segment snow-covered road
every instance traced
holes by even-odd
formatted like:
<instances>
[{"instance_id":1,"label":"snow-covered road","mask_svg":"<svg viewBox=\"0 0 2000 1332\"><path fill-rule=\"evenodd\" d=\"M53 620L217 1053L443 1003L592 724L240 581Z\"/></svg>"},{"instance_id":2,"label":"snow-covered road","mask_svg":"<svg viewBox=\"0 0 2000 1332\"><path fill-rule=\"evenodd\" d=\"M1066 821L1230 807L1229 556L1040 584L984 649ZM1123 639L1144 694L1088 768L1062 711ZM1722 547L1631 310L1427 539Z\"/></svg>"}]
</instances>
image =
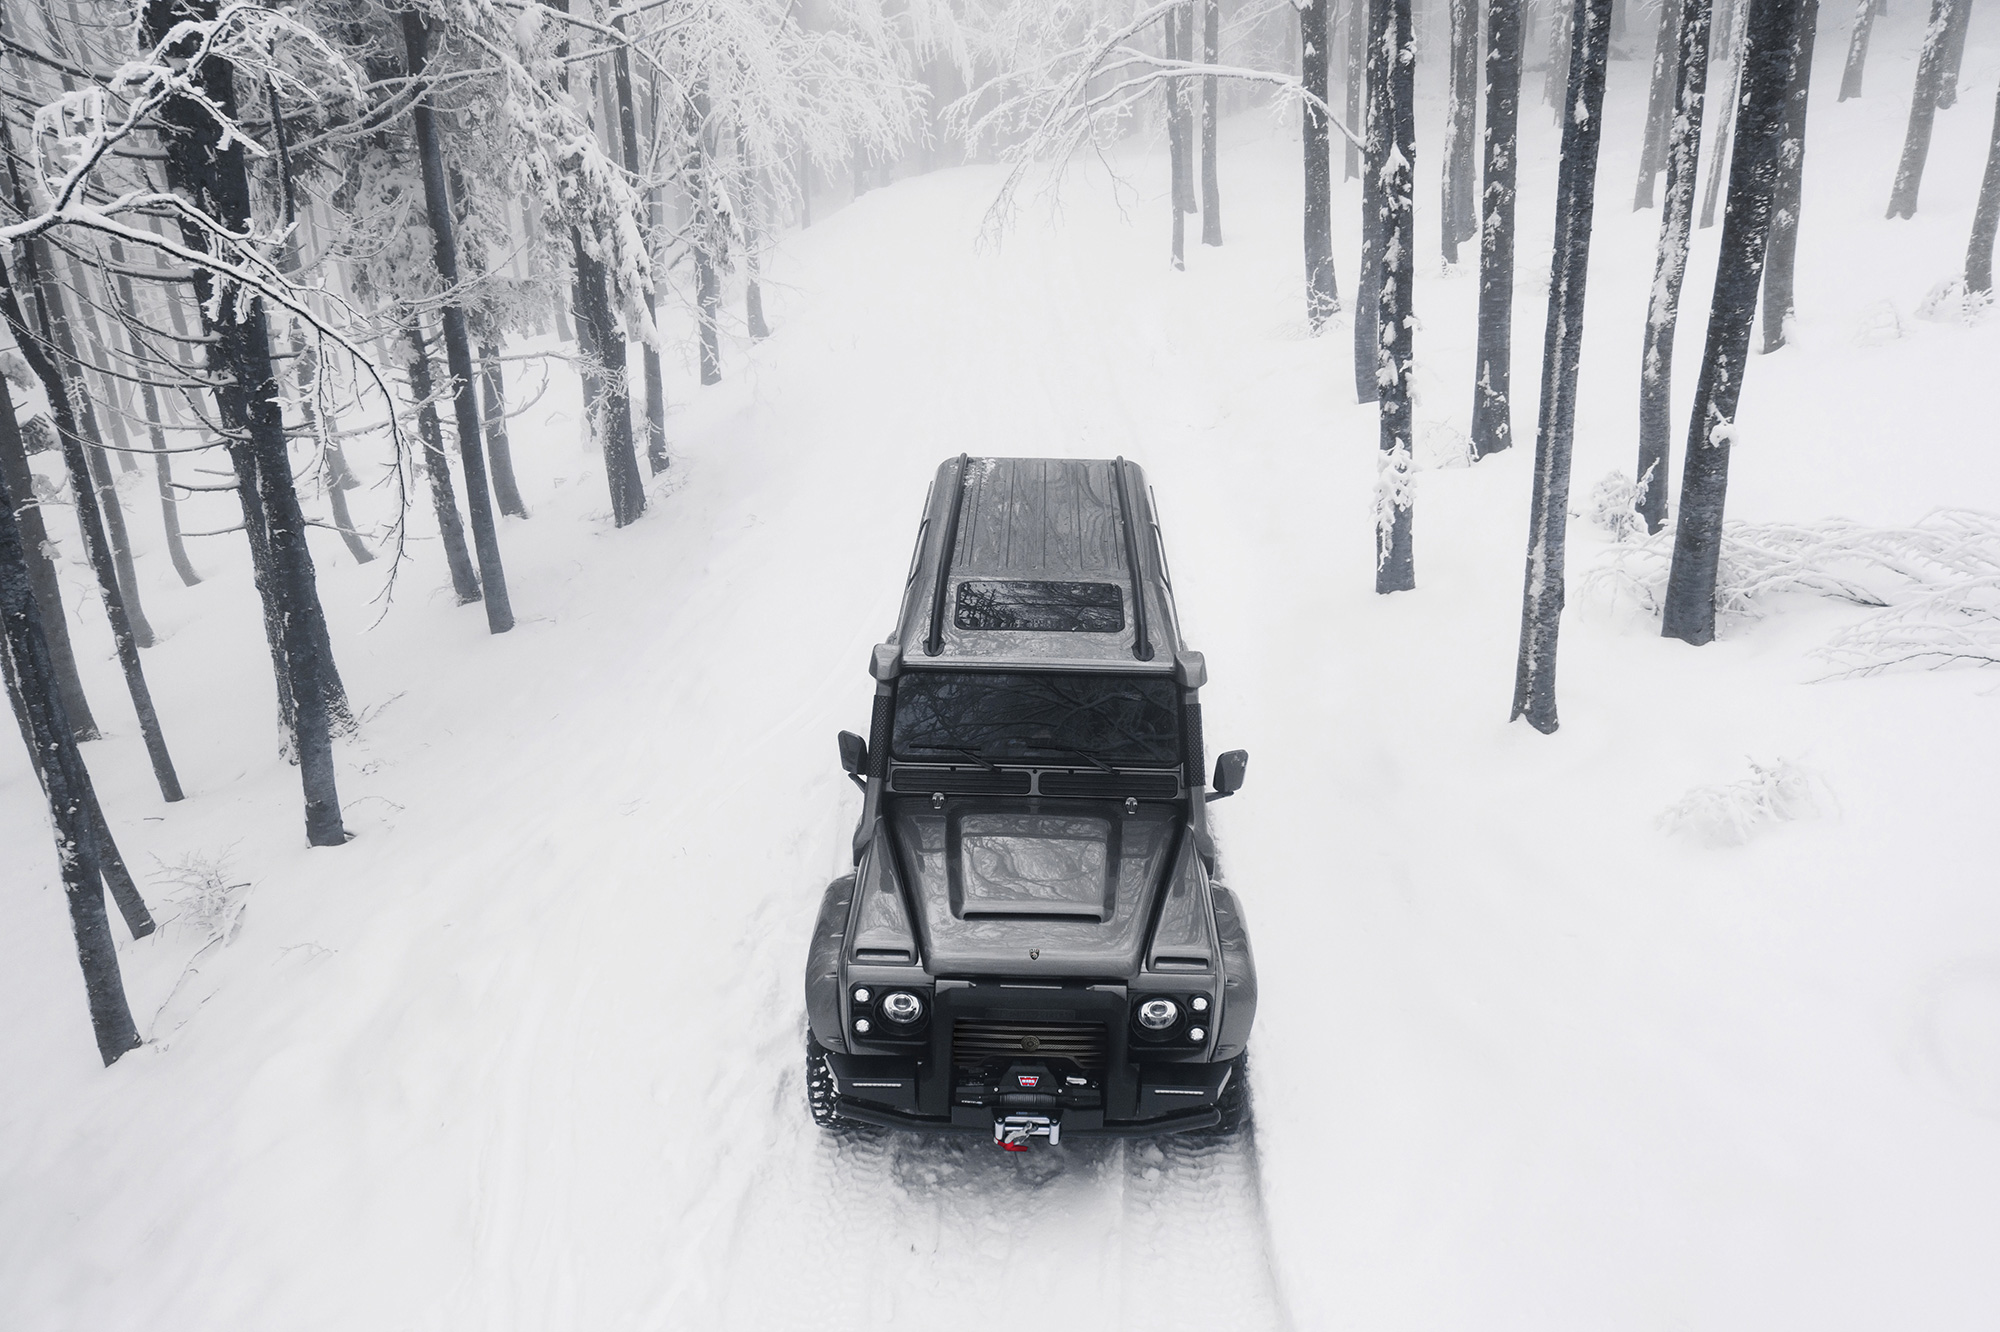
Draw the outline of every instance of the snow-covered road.
<instances>
[{"instance_id":1,"label":"snow-covered road","mask_svg":"<svg viewBox=\"0 0 2000 1332\"><path fill-rule=\"evenodd\" d=\"M165 640L146 659L190 800L159 805L99 638L85 632L90 684L116 734L87 755L136 868L206 860L246 891L241 935L204 955L184 919L122 952L147 1049L96 1069L51 866L10 855L0 873L0 1301L6 1332L387 1329L1443 1328L1978 1328L2000 1304L2000 920L1989 856L2000 712L1975 672L1818 684L1807 652L1856 611L1806 603L1696 653L1573 591L1562 652L1563 731L1549 739L1507 725L1528 453L1448 466L1470 379L1472 277L1420 269L1417 593L1382 600L1368 591L1374 417L1351 403L1348 330L1310 341L1299 318L1295 149L1252 112L1226 127L1225 247L1166 271L1161 158L1130 156L1132 191L1078 177L1059 225L1032 209L996 253L974 243L994 171L947 171L874 192L788 239L769 267L775 337L731 352L723 386L694 393L675 375L675 464L642 524L617 532L561 385L515 448L534 518L502 529L519 628L491 640L476 609L453 609L434 544L421 543L379 628L378 576L319 546L342 667L368 722L339 755L352 844L300 849L295 778L272 754L266 669L240 552L211 542L201 588L181 590L140 522L149 611ZM835 765L834 732L865 727L868 647L890 627L927 478L957 452L1137 457L1156 486L1189 640L1208 654L1210 744L1251 750L1250 785L1216 817L1261 963L1255 1135L1234 1147L1082 1142L1017 1157L975 1140L826 1139L809 1125L801 1091L801 962L820 888L842 870L857 799ZM1752 366L1732 513L1906 521L1939 502L2000 509L2000 460L1990 447L2000 320L1856 340L1886 301L1908 313L1943 261L1883 242L1874 180L1810 173L1797 346ZM1576 488L1629 463L1639 330L1655 216L1602 208L1593 270ZM1724 851L1666 837L1653 818L1692 786L1741 777L1745 757L1798 759L1822 785L1822 816ZM1517 429L1530 430L1552 152L1525 171ZM0 842L45 850L28 771L0 746ZM1975 173L1953 166L1928 182L1922 236L1962 236ZM1603 188L1628 178L1640 99L1615 69ZM1846 103L1829 133L1893 160L1893 116ZM1979 126L1941 117L1933 163L1973 160ZM1966 83L1989 90L1998 49L1975 32ZM1714 232L1698 242L1690 303L1705 296ZM1353 254L1351 183L1338 208L1337 254ZM1689 317L1679 363L1696 364L1701 319ZM1579 570L1601 539L1575 523Z\"/></svg>"}]
</instances>

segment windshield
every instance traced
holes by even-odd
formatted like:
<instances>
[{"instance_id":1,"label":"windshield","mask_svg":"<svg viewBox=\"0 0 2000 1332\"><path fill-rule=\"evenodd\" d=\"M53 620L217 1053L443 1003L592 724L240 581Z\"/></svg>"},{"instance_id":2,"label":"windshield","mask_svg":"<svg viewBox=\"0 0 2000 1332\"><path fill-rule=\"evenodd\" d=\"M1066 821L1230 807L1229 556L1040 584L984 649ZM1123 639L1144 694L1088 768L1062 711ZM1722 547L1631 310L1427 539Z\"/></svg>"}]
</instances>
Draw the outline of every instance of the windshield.
<instances>
[{"instance_id":1,"label":"windshield","mask_svg":"<svg viewBox=\"0 0 2000 1332\"><path fill-rule=\"evenodd\" d=\"M1084 765L1174 766L1181 762L1178 687L1170 676L934 671L908 671L897 680L892 746L896 758L920 762L955 761L966 757L1017 762L1032 761Z\"/></svg>"}]
</instances>

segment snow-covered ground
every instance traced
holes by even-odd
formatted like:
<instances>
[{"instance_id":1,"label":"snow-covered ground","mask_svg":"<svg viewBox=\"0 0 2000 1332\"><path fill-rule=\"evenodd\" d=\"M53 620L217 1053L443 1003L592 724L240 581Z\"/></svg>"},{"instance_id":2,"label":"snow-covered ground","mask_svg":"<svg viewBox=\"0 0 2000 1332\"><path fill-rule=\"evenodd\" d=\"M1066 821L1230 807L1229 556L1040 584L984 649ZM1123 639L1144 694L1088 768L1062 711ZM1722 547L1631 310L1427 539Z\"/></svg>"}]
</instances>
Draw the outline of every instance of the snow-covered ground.
<instances>
[{"instance_id":1,"label":"snow-covered ground","mask_svg":"<svg viewBox=\"0 0 2000 1332\"><path fill-rule=\"evenodd\" d=\"M514 434L532 519L502 529L519 628L492 639L477 608L454 608L436 543L421 540L379 625L380 574L315 536L340 662L366 724L338 753L351 844L303 849L295 774L276 757L260 624L234 536L196 543L205 584L183 590L164 559L144 477L129 483L149 612L164 641L146 659L189 800L160 804L81 568L66 567L92 698L112 737L86 750L119 838L168 925L120 951L146 1048L98 1068L37 791L18 750L0 758L0 1328L44 1330L805 1328L1978 1329L2000 1308L2000 878L1992 867L2000 719L1992 675L1969 671L1830 681L1811 651L1864 611L1802 600L1696 651L1579 586L1606 538L1575 522L1556 736L1508 724L1555 154L1536 76L1527 101L1515 450L1471 468L1450 465L1469 404L1475 273L1439 271L1434 240L1436 108L1421 122L1417 592L1381 599L1369 591L1376 418L1352 402L1349 332L1303 333L1296 150L1285 121L1251 111L1225 127L1223 247L1167 270L1163 154L1138 147L1069 181L1059 217L1032 207L997 253L974 242L998 172L974 167L898 182L788 237L771 262L772 339L732 350L719 388L673 376L675 464L640 525L618 532L563 383ZM836 768L833 732L866 721L868 646L890 628L929 471L954 452L1136 457L1157 487L1189 640L1208 654L1210 745L1253 752L1250 786L1216 816L1261 962L1254 1141L1226 1150L1094 1142L1015 1157L972 1141L822 1139L802 1105L800 967L820 887L840 870L857 798ZM1793 347L1752 361L1729 503L1735 517L1907 522L1944 503L2000 510L2000 323L1923 322L1913 307L1960 263L2000 64L2000 37L1975 25L1959 107L1940 116L1918 219L1883 222L1920 16L1903 5L1877 31L1864 101L1834 104L1845 16L1824 10ZM1628 212L1644 73L1614 66L1591 281L1573 504L1634 454L1639 335L1658 214ZM1694 788L1746 778L1751 760L1799 765L1819 811L1727 848L1660 830L1656 818ZM1680 343L1679 410L1692 396L1716 238L1699 236ZM241 912L235 936L214 945L183 885L203 872ZM1351 294L1355 186L1340 193L1336 243Z\"/></svg>"}]
</instances>

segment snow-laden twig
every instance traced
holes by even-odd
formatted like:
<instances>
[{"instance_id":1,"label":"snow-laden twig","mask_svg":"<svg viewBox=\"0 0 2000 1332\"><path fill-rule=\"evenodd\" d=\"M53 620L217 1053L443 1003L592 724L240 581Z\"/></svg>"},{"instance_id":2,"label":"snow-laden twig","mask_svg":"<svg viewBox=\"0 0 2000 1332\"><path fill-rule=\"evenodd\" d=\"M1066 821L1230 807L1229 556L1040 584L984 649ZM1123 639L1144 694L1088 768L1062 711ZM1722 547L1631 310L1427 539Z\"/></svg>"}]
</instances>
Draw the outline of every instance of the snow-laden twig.
<instances>
[{"instance_id":1,"label":"snow-laden twig","mask_svg":"<svg viewBox=\"0 0 2000 1332\"><path fill-rule=\"evenodd\" d=\"M1811 818L1819 812L1812 776L1797 764L1782 758L1768 764L1750 761L1750 777L1733 782L1695 787L1657 817L1658 826L1667 833L1689 836L1711 846L1744 845L1762 825Z\"/></svg>"}]
</instances>

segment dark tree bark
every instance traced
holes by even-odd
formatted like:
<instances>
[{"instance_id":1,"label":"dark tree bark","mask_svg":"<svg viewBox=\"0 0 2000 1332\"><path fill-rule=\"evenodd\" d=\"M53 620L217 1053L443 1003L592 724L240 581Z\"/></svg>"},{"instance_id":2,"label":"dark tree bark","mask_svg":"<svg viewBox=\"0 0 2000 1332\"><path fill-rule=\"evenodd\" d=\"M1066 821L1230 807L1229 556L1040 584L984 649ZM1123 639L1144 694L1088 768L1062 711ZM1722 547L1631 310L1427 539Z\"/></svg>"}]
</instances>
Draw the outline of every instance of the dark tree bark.
<instances>
[{"instance_id":1,"label":"dark tree bark","mask_svg":"<svg viewBox=\"0 0 2000 1332\"><path fill-rule=\"evenodd\" d=\"M1978 199L1965 268L1965 279L1968 293L1990 295L1994 289L1993 266L1996 232L2000 228L2000 98L1996 98L1996 105L1992 138Z\"/></svg>"},{"instance_id":2,"label":"dark tree bark","mask_svg":"<svg viewBox=\"0 0 2000 1332\"><path fill-rule=\"evenodd\" d=\"M1955 0L1952 22L1946 34L1939 73L1939 87L1937 101L1938 109L1949 109L1956 104L1959 78L1969 27L1973 0Z\"/></svg>"},{"instance_id":3,"label":"dark tree bark","mask_svg":"<svg viewBox=\"0 0 2000 1332\"><path fill-rule=\"evenodd\" d=\"M123 508L106 454L108 442L85 377L81 357L61 287L53 277L48 246L33 241L40 257L37 263L41 276L37 296L45 333L73 370L63 376L76 418L87 443L85 476L71 476L74 487L93 486L108 540L112 564L136 645L142 649L153 646L157 640L143 609ZM86 292L82 270L73 256L68 256L72 289L80 303Z\"/></svg>"},{"instance_id":4,"label":"dark tree bark","mask_svg":"<svg viewBox=\"0 0 2000 1332\"><path fill-rule=\"evenodd\" d=\"M499 549L487 477L476 396L478 387L464 311L455 298L447 297L441 305L440 317L452 384L452 399L470 520L489 632L496 634L509 631L515 625ZM459 285L459 273L454 218L429 93L418 96L412 109L435 261L444 290L449 294ZM427 62L428 35L423 16L412 10L402 11L402 26L411 77L421 77ZM624 103L629 115L629 96Z\"/></svg>"},{"instance_id":5,"label":"dark tree bark","mask_svg":"<svg viewBox=\"0 0 2000 1332\"><path fill-rule=\"evenodd\" d=\"M1378 228L1383 248L1377 322L1380 333L1378 370L1379 440L1375 590L1382 594L1414 588L1411 479L1414 443L1412 417L1415 147L1414 138L1414 78L1416 55L1409 0L1376 0L1371 46L1384 50L1389 73L1383 86L1390 152L1375 156L1374 118L1371 114L1371 166L1378 179Z\"/></svg>"},{"instance_id":6,"label":"dark tree bark","mask_svg":"<svg viewBox=\"0 0 2000 1332\"><path fill-rule=\"evenodd\" d=\"M1875 0L1857 0L1851 38L1846 58L1838 101L1862 97L1864 68L1875 11Z\"/></svg>"},{"instance_id":7,"label":"dark tree bark","mask_svg":"<svg viewBox=\"0 0 2000 1332\"><path fill-rule=\"evenodd\" d=\"M1480 287L1475 383L1471 436L1475 455L1482 458L1511 445L1511 336L1521 42L1521 0L1488 0L1488 40L1486 62L1487 123L1485 128Z\"/></svg>"},{"instance_id":8,"label":"dark tree bark","mask_svg":"<svg viewBox=\"0 0 2000 1332\"><path fill-rule=\"evenodd\" d=\"M1559 725L1555 689L1559 625L1565 598L1565 540L1578 373L1582 343L1596 168L1602 133L1611 0L1576 0L1570 23L1572 34L1556 210L1556 230L1552 259L1519 653L1511 719L1526 718L1537 731L1551 734Z\"/></svg>"},{"instance_id":9,"label":"dark tree bark","mask_svg":"<svg viewBox=\"0 0 2000 1332\"><path fill-rule=\"evenodd\" d=\"M1345 67L1345 106L1346 124L1352 132L1362 125L1366 77L1367 17L1367 0L1347 0L1346 54ZM1362 150L1351 137L1344 135L1344 179L1356 179L1362 176Z\"/></svg>"},{"instance_id":10,"label":"dark tree bark","mask_svg":"<svg viewBox=\"0 0 2000 1332\"><path fill-rule=\"evenodd\" d=\"M223 421L238 433L230 452L251 454L272 572L268 590L278 601L266 621L282 628L281 647L297 711L296 735L309 844L322 847L345 843L330 743L336 714L342 704L306 534L307 525L294 488L264 306L253 298L236 306L238 317L212 320L207 311L219 309L213 272L196 268L195 279L213 374L227 385L216 394ZM175 96L162 107L168 185L190 196L193 204L238 233L250 231L253 220L245 151L240 140L220 142L208 112L187 96ZM232 119L241 114L231 63L211 53L186 67L184 73L213 106ZM213 19L218 0L147 0L141 14L141 41L158 42L184 18ZM192 59L197 38L187 33L165 55L171 59ZM191 248L203 248L206 238L184 222L182 239Z\"/></svg>"},{"instance_id":11,"label":"dark tree bark","mask_svg":"<svg viewBox=\"0 0 2000 1332\"><path fill-rule=\"evenodd\" d=\"M656 475L668 467L663 371L658 346L652 341L641 339L642 361L646 395L647 457L651 472ZM613 66L622 161L625 170L637 184L640 177L640 161L628 48L621 40L613 49ZM649 323L657 315L656 295L648 289L645 300ZM613 16L610 26L622 37L625 30L623 16Z\"/></svg>"},{"instance_id":12,"label":"dark tree bark","mask_svg":"<svg viewBox=\"0 0 2000 1332\"><path fill-rule=\"evenodd\" d=\"M480 364L487 452L491 465L496 499L501 513L524 519L529 516L519 492L511 460L511 447L506 425L506 408L504 379L500 344L489 341L480 346Z\"/></svg>"},{"instance_id":13,"label":"dark tree bark","mask_svg":"<svg viewBox=\"0 0 2000 1332\"><path fill-rule=\"evenodd\" d=\"M22 536L14 516L14 498L0 482L0 624L5 626L0 651L7 658L54 824L57 853L97 1047L106 1067L141 1042L124 993L104 902L96 832L90 817L96 801L62 702L32 588Z\"/></svg>"},{"instance_id":14,"label":"dark tree bark","mask_svg":"<svg viewBox=\"0 0 2000 1332\"><path fill-rule=\"evenodd\" d=\"M1219 168L1217 147L1218 81L1212 73L1202 79L1201 122L1201 147L1202 169L1201 211L1203 219L1202 244L1220 247L1223 242L1219 212ZM1203 62L1211 67L1217 63L1219 51L1219 0L1202 0L1203 30Z\"/></svg>"},{"instance_id":15,"label":"dark tree bark","mask_svg":"<svg viewBox=\"0 0 2000 1332\"><path fill-rule=\"evenodd\" d=\"M700 368L699 380L704 387L720 382L719 335L719 257L720 241L707 165L710 155L710 100L705 80L697 84L686 104L686 123L690 145L687 165L687 186L694 208L692 248L696 275ZM857 198L862 191L862 169L857 155Z\"/></svg>"},{"instance_id":16,"label":"dark tree bark","mask_svg":"<svg viewBox=\"0 0 2000 1332\"><path fill-rule=\"evenodd\" d=\"M410 352L407 373L412 393L418 403L419 429L434 507L457 601L462 605L481 599L480 585L465 538L433 396L434 384L427 342L418 318L412 313L403 329ZM591 322L579 319L580 326Z\"/></svg>"},{"instance_id":17,"label":"dark tree bark","mask_svg":"<svg viewBox=\"0 0 2000 1332\"><path fill-rule=\"evenodd\" d=\"M1670 113L1676 89L1681 81L1678 68L1679 48L1678 34L1682 26L1683 0L1662 0L1659 29L1653 58L1648 108L1634 206L1634 211L1654 207L1654 180L1665 164L1670 126ZM1703 0L1685 0L1698 7Z\"/></svg>"},{"instance_id":18,"label":"dark tree bark","mask_svg":"<svg viewBox=\"0 0 2000 1332\"><path fill-rule=\"evenodd\" d=\"M1684 7L1677 37L1679 74L1673 107L1673 127L1666 165L1665 204L1642 353L1636 507L1650 532L1660 532L1665 520L1671 424L1671 376L1678 311L1687 267L1707 79L1710 9L1700 0L1690 0Z\"/></svg>"},{"instance_id":19,"label":"dark tree bark","mask_svg":"<svg viewBox=\"0 0 2000 1332\"><path fill-rule=\"evenodd\" d=\"M187 554L179 523L166 438L163 430L161 403L149 377L141 386L141 398L153 455L157 496L160 502L164 532L171 562L185 586L196 586L201 580ZM129 314L136 315L137 311L132 284L129 277L120 271L115 278L120 303ZM134 367L142 367L149 363L136 331L127 327L128 345ZM112 263L122 268L126 265L122 245L113 240L108 248Z\"/></svg>"},{"instance_id":20,"label":"dark tree bark","mask_svg":"<svg viewBox=\"0 0 2000 1332\"><path fill-rule=\"evenodd\" d=\"M1714 637L1714 601L1730 450L1769 235L1784 127L1793 38L1805 0L1751 0L1743 59L1743 93L1735 134L1729 189L1703 365L1690 422L1674 548L1663 619L1663 635L1699 645Z\"/></svg>"},{"instance_id":21,"label":"dark tree bark","mask_svg":"<svg viewBox=\"0 0 2000 1332\"><path fill-rule=\"evenodd\" d=\"M764 312L761 289L762 205L766 182L754 159L748 142L740 126L737 132L739 154L744 164L744 174L748 184L741 205L743 213L742 225L745 275L745 309L747 330L753 341L767 338L771 334Z\"/></svg>"},{"instance_id":22,"label":"dark tree bark","mask_svg":"<svg viewBox=\"0 0 2000 1332\"><path fill-rule=\"evenodd\" d=\"M1459 261L1459 245L1477 233L1477 212L1474 198L1477 188L1474 169L1473 147L1476 125L1478 66L1478 0L1448 0L1449 60L1446 116L1442 154L1440 232L1443 262L1455 266Z\"/></svg>"},{"instance_id":23,"label":"dark tree bark","mask_svg":"<svg viewBox=\"0 0 2000 1332\"><path fill-rule=\"evenodd\" d=\"M1390 86L1392 55L1384 46L1394 38L1393 8L1399 0L1368 0L1368 31L1365 46L1365 91L1366 113L1362 191L1361 257L1353 321L1357 402L1365 404L1379 401L1382 348L1379 325L1386 237L1383 232L1382 169L1390 154L1395 129L1393 95Z\"/></svg>"},{"instance_id":24,"label":"dark tree bark","mask_svg":"<svg viewBox=\"0 0 2000 1332\"><path fill-rule=\"evenodd\" d=\"M1194 99L1189 78L1183 75L1170 80L1174 107L1177 111L1181 169L1177 187L1177 202L1181 213L1190 214L1197 212L1195 177L1196 164ZM1174 58L1185 64L1192 64L1194 54L1194 0L1188 0L1179 7L1175 36Z\"/></svg>"},{"instance_id":25,"label":"dark tree bark","mask_svg":"<svg viewBox=\"0 0 2000 1332\"><path fill-rule=\"evenodd\" d=\"M1325 113L1309 99L1301 102L1304 185L1303 227L1307 314L1310 328L1315 335L1339 308L1331 235L1332 212L1330 130ZM1328 53L1327 16L1331 0L1312 0L1299 11L1303 89L1307 94L1324 99L1328 90Z\"/></svg>"},{"instance_id":26,"label":"dark tree bark","mask_svg":"<svg viewBox=\"0 0 2000 1332\"><path fill-rule=\"evenodd\" d=\"M1739 0L1729 6L1729 24L1718 46L1726 47L1730 70L1727 80L1728 96L1722 107L1722 117L1715 135L1699 226L1705 230L1714 224L1716 207L1721 191L1721 183L1727 170L1737 109L1741 100L1744 34L1742 28L1745 11Z\"/></svg>"},{"instance_id":27,"label":"dark tree bark","mask_svg":"<svg viewBox=\"0 0 2000 1332\"><path fill-rule=\"evenodd\" d=\"M1570 5L1558 2L1552 9L1548 44L1548 58L1544 82L1544 101L1555 113L1556 124L1561 127L1567 118L1561 101L1568 83L1573 31L1573 17Z\"/></svg>"},{"instance_id":28,"label":"dark tree bark","mask_svg":"<svg viewBox=\"0 0 2000 1332\"><path fill-rule=\"evenodd\" d=\"M99 739L99 733L80 681L68 632L58 574L49 553L51 549L8 384L0 378L0 479L19 501L16 520L21 529L31 588L42 613L42 622L57 689L77 742Z\"/></svg>"},{"instance_id":29,"label":"dark tree bark","mask_svg":"<svg viewBox=\"0 0 2000 1332\"><path fill-rule=\"evenodd\" d=\"M169 803L183 798L179 782L167 750L115 574L94 486L90 483L86 449L67 388L55 364L46 355L24 319L10 275L0 263L0 305L17 347L44 388L71 480L79 526L87 557L96 576L116 650L162 796ZM24 250L24 264L35 287L42 332L48 333L47 308L40 295L35 255L40 246L32 241Z\"/></svg>"},{"instance_id":30,"label":"dark tree bark","mask_svg":"<svg viewBox=\"0 0 2000 1332\"><path fill-rule=\"evenodd\" d=\"M1942 83L1950 33L1954 22L1956 8L1967 0L1934 0L1918 63L1905 142L1886 215L1891 218L1911 218L1915 214Z\"/></svg>"},{"instance_id":31,"label":"dark tree bark","mask_svg":"<svg viewBox=\"0 0 2000 1332\"><path fill-rule=\"evenodd\" d=\"M1767 355L1786 345L1787 325L1795 316L1795 264L1801 205L1809 89L1819 0L1805 0L1793 40L1791 77L1788 89L1784 138L1781 148L1769 246L1763 286L1763 350Z\"/></svg>"}]
</instances>

